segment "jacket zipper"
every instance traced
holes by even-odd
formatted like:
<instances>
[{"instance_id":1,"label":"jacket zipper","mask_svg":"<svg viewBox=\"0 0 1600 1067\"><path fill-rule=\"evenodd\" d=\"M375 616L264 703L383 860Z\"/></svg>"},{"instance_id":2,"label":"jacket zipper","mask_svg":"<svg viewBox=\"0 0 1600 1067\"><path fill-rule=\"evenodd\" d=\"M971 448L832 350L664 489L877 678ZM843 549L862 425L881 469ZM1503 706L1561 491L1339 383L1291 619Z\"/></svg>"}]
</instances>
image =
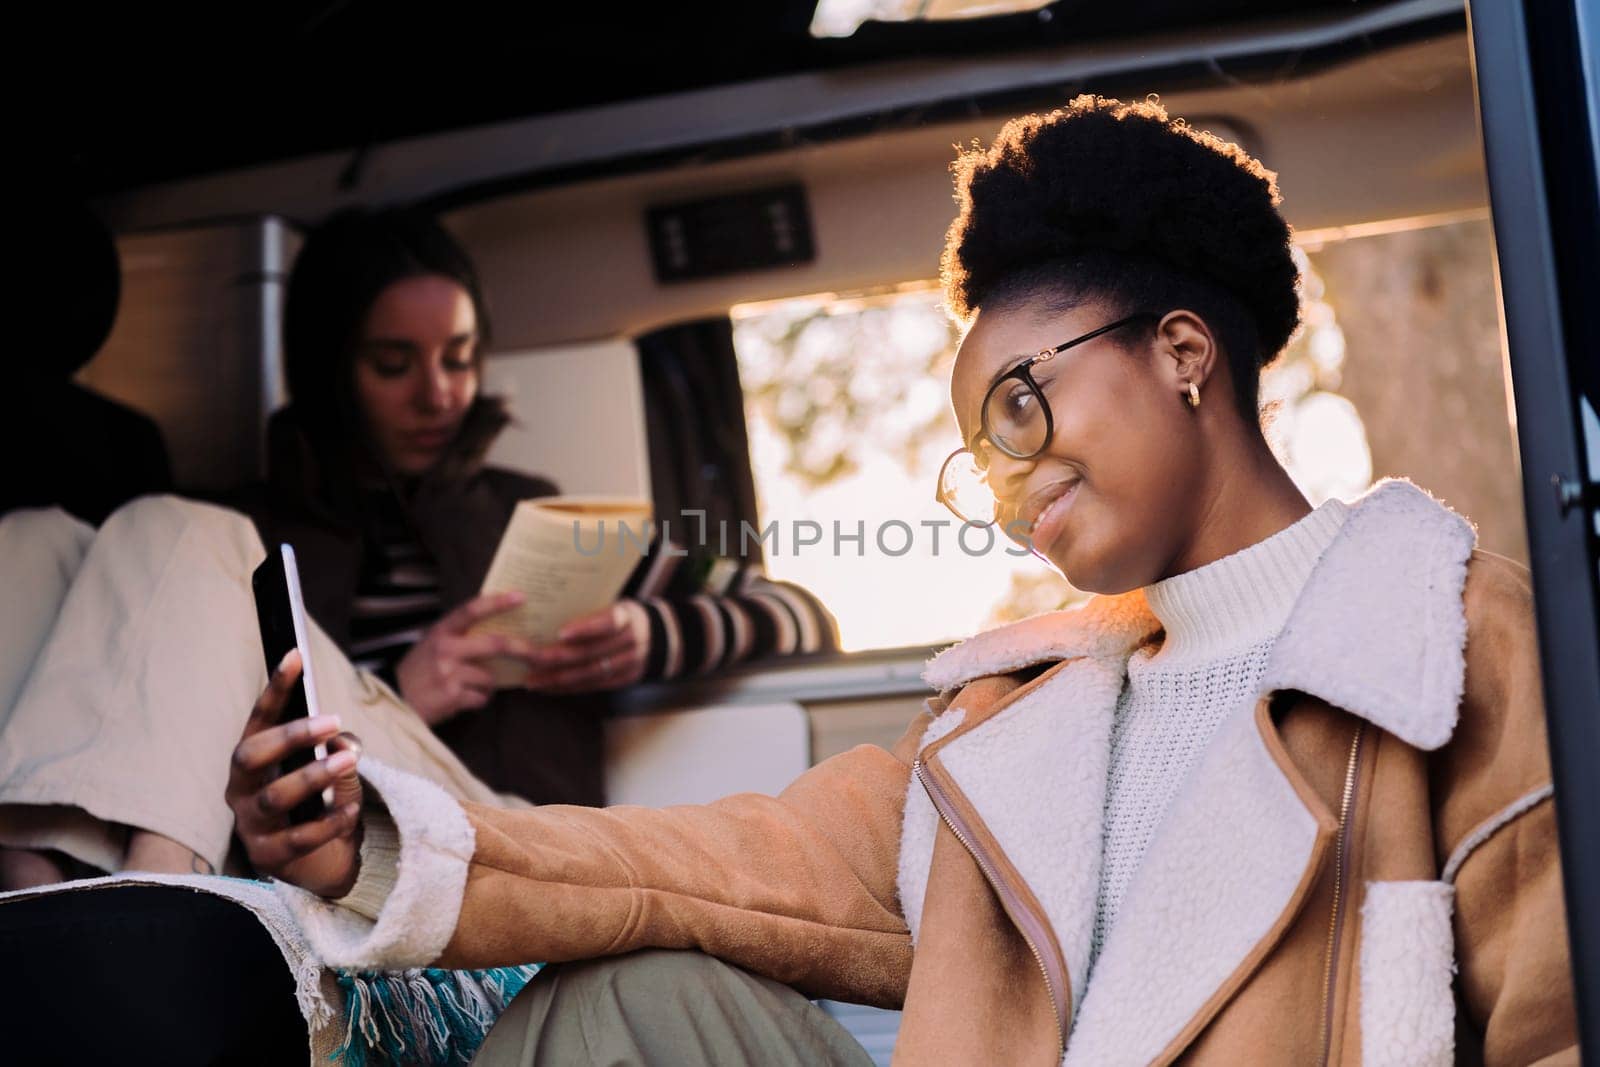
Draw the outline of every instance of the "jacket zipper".
<instances>
[{"instance_id":1,"label":"jacket zipper","mask_svg":"<svg viewBox=\"0 0 1600 1067\"><path fill-rule=\"evenodd\" d=\"M978 845L961 815L955 811L947 795L931 774L927 773L921 758L913 762L913 772L924 787L941 819L972 856L1001 901L1003 908L1013 921L1035 960L1045 984L1055 1015L1058 1042L1054 1062L1059 1063L1064 1056L1066 1039L1063 1001L1057 991L1065 991L1065 966L1061 967L1062 977L1054 981L1039 945L1046 943L1046 924L1004 880L983 848Z\"/></svg>"},{"instance_id":2,"label":"jacket zipper","mask_svg":"<svg viewBox=\"0 0 1600 1067\"><path fill-rule=\"evenodd\" d=\"M1365 723L1361 722L1357 726L1350 748L1340 807L1334 876L1333 901L1330 918L1324 981L1320 1063L1325 1067L1329 1061L1333 1031L1333 998L1336 963L1343 930L1348 874L1352 809L1360 762Z\"/></svg>"}]
</instances>

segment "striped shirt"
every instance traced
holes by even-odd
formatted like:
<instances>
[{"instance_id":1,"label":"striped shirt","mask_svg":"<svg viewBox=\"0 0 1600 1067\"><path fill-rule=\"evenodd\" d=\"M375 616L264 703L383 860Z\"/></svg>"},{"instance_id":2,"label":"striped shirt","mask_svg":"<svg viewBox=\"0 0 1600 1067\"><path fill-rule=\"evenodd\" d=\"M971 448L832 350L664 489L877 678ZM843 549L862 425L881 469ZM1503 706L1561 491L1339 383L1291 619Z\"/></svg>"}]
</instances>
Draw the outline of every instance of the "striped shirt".
<instances>
[{"instance_id":1,"label":"striped shirt","mask_svg":"<svg viewBox=\"0 0 1600 1067\"><path fill-rule=\"evenodd\" d=\"M677 545L655 541L625 586L624 595L641 601L650 616L651 634L644 678L654 680L709 674L750 659L838 650L835 620L814 596L799 586L767 579L754 564L695 553L684 554Z\"/></svg>"},{"instance_id":2,"label":"striped shirt","mask_svg":"<svg viewBox=\"0 0 1600 1067\"><path fill-rule=\"evenodd\" d=\"M767 579L754 564L684 550L653 542L625 585L623 595L642 602L650 619L650 634L644 679L653 681L709 674L751 659L837 650L836 622L817 599L799 586ZM398 688L395 671L401 659L448 607L441 602L438 567L414 532L396 495L382 490L371 497L370 524L351 617L350 642L346 650L352 662Z\"/></svg>"},{"instance_id":3,"label":"striped shirt","mask_svg":"<svg viewBox=\"0 0 1600 1067\"><path fill-rule=\"evenodd\" d=\"M443 613L437 565L417 537L396 495L382 490L370 496L371 516L351 615L349 644L346 651L353 664L396 684L394 671L399 661Z\"/></svg>"}]
</instances>

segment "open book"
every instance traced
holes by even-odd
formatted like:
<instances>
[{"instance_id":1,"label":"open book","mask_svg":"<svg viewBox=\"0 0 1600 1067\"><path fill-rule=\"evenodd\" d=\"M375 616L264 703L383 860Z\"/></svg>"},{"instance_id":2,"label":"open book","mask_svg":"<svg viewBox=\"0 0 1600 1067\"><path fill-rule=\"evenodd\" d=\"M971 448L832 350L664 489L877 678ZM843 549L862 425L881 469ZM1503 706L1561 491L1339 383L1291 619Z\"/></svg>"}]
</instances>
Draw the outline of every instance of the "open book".
<instances>
[{"instance_id":1,"label":"open book","mask_svg":"<svg viewBox=\"0 0 1600 1067\"><path fill-rule=\"evenodd\" d=\"M651 507L647 501L623 498L555 496L525 500L518 504L499 543L480 592L522 591L527 598L520 607L480 622L473 631L508 633L538 641L552 640L565 623L614 602L646 551L651 534ZM527 671L526 662L506 657L492 663L497 688L523 684Z\"/></svg>"}]
</instances>

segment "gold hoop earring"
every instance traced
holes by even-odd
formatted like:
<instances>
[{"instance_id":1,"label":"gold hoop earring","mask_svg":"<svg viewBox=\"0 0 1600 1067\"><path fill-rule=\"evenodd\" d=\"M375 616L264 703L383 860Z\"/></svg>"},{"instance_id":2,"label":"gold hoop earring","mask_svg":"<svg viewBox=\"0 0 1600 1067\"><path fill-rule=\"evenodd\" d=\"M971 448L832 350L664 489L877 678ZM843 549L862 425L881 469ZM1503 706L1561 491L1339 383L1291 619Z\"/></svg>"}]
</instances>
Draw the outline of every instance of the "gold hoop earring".
<instances>
[{"instance_id":1,"label":"gold hoop earring","mask_svg":"<svg viewBox=\"0 0 1600 1067\"><path fill-rule=\"evenodd\" d=\"M1198 388L1195 383L1191 382L1187 386L1187 399L1189 404L1192 409L1198 409L1200 402L1200 396Z\"/></svg>"}]
</instances>

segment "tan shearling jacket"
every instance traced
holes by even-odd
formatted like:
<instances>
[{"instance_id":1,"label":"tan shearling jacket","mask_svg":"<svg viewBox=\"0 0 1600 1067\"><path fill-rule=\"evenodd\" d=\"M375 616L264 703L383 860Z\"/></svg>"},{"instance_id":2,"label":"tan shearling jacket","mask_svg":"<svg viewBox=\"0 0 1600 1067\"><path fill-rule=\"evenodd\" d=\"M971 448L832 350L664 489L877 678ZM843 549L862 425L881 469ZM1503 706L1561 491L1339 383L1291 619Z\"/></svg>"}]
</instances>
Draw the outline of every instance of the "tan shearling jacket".
<instances>
[{"instance_id":1,"label":"tan shearling jacket","mask_svg":"<svg viewBox=\"0 0 1600 1067\"><path fill-rule=\"evenodd\" d=\"M1315 569L1274 648L1258 700L1226 719L1172 803L1087 980L1111 722L1130 652L1159 633L1138 591L977 636L931 661L926 677L942 694L890 752L864 745L815 767L777 797L745 795L698 807L504 810L457 805L431 785L375 765L363 770L388 811L369 811L361 884L341 906L281 887L316 949L336 967L479 966L589 958L649 947L698 949L816 995L904 1008L896 1063L979 1064L1576 1064L1579 1060L1530 588L1520 566L1475 550L1471 527L1409 483L1385 482L1357 502Z\"/></svg>"}]
</instances>

